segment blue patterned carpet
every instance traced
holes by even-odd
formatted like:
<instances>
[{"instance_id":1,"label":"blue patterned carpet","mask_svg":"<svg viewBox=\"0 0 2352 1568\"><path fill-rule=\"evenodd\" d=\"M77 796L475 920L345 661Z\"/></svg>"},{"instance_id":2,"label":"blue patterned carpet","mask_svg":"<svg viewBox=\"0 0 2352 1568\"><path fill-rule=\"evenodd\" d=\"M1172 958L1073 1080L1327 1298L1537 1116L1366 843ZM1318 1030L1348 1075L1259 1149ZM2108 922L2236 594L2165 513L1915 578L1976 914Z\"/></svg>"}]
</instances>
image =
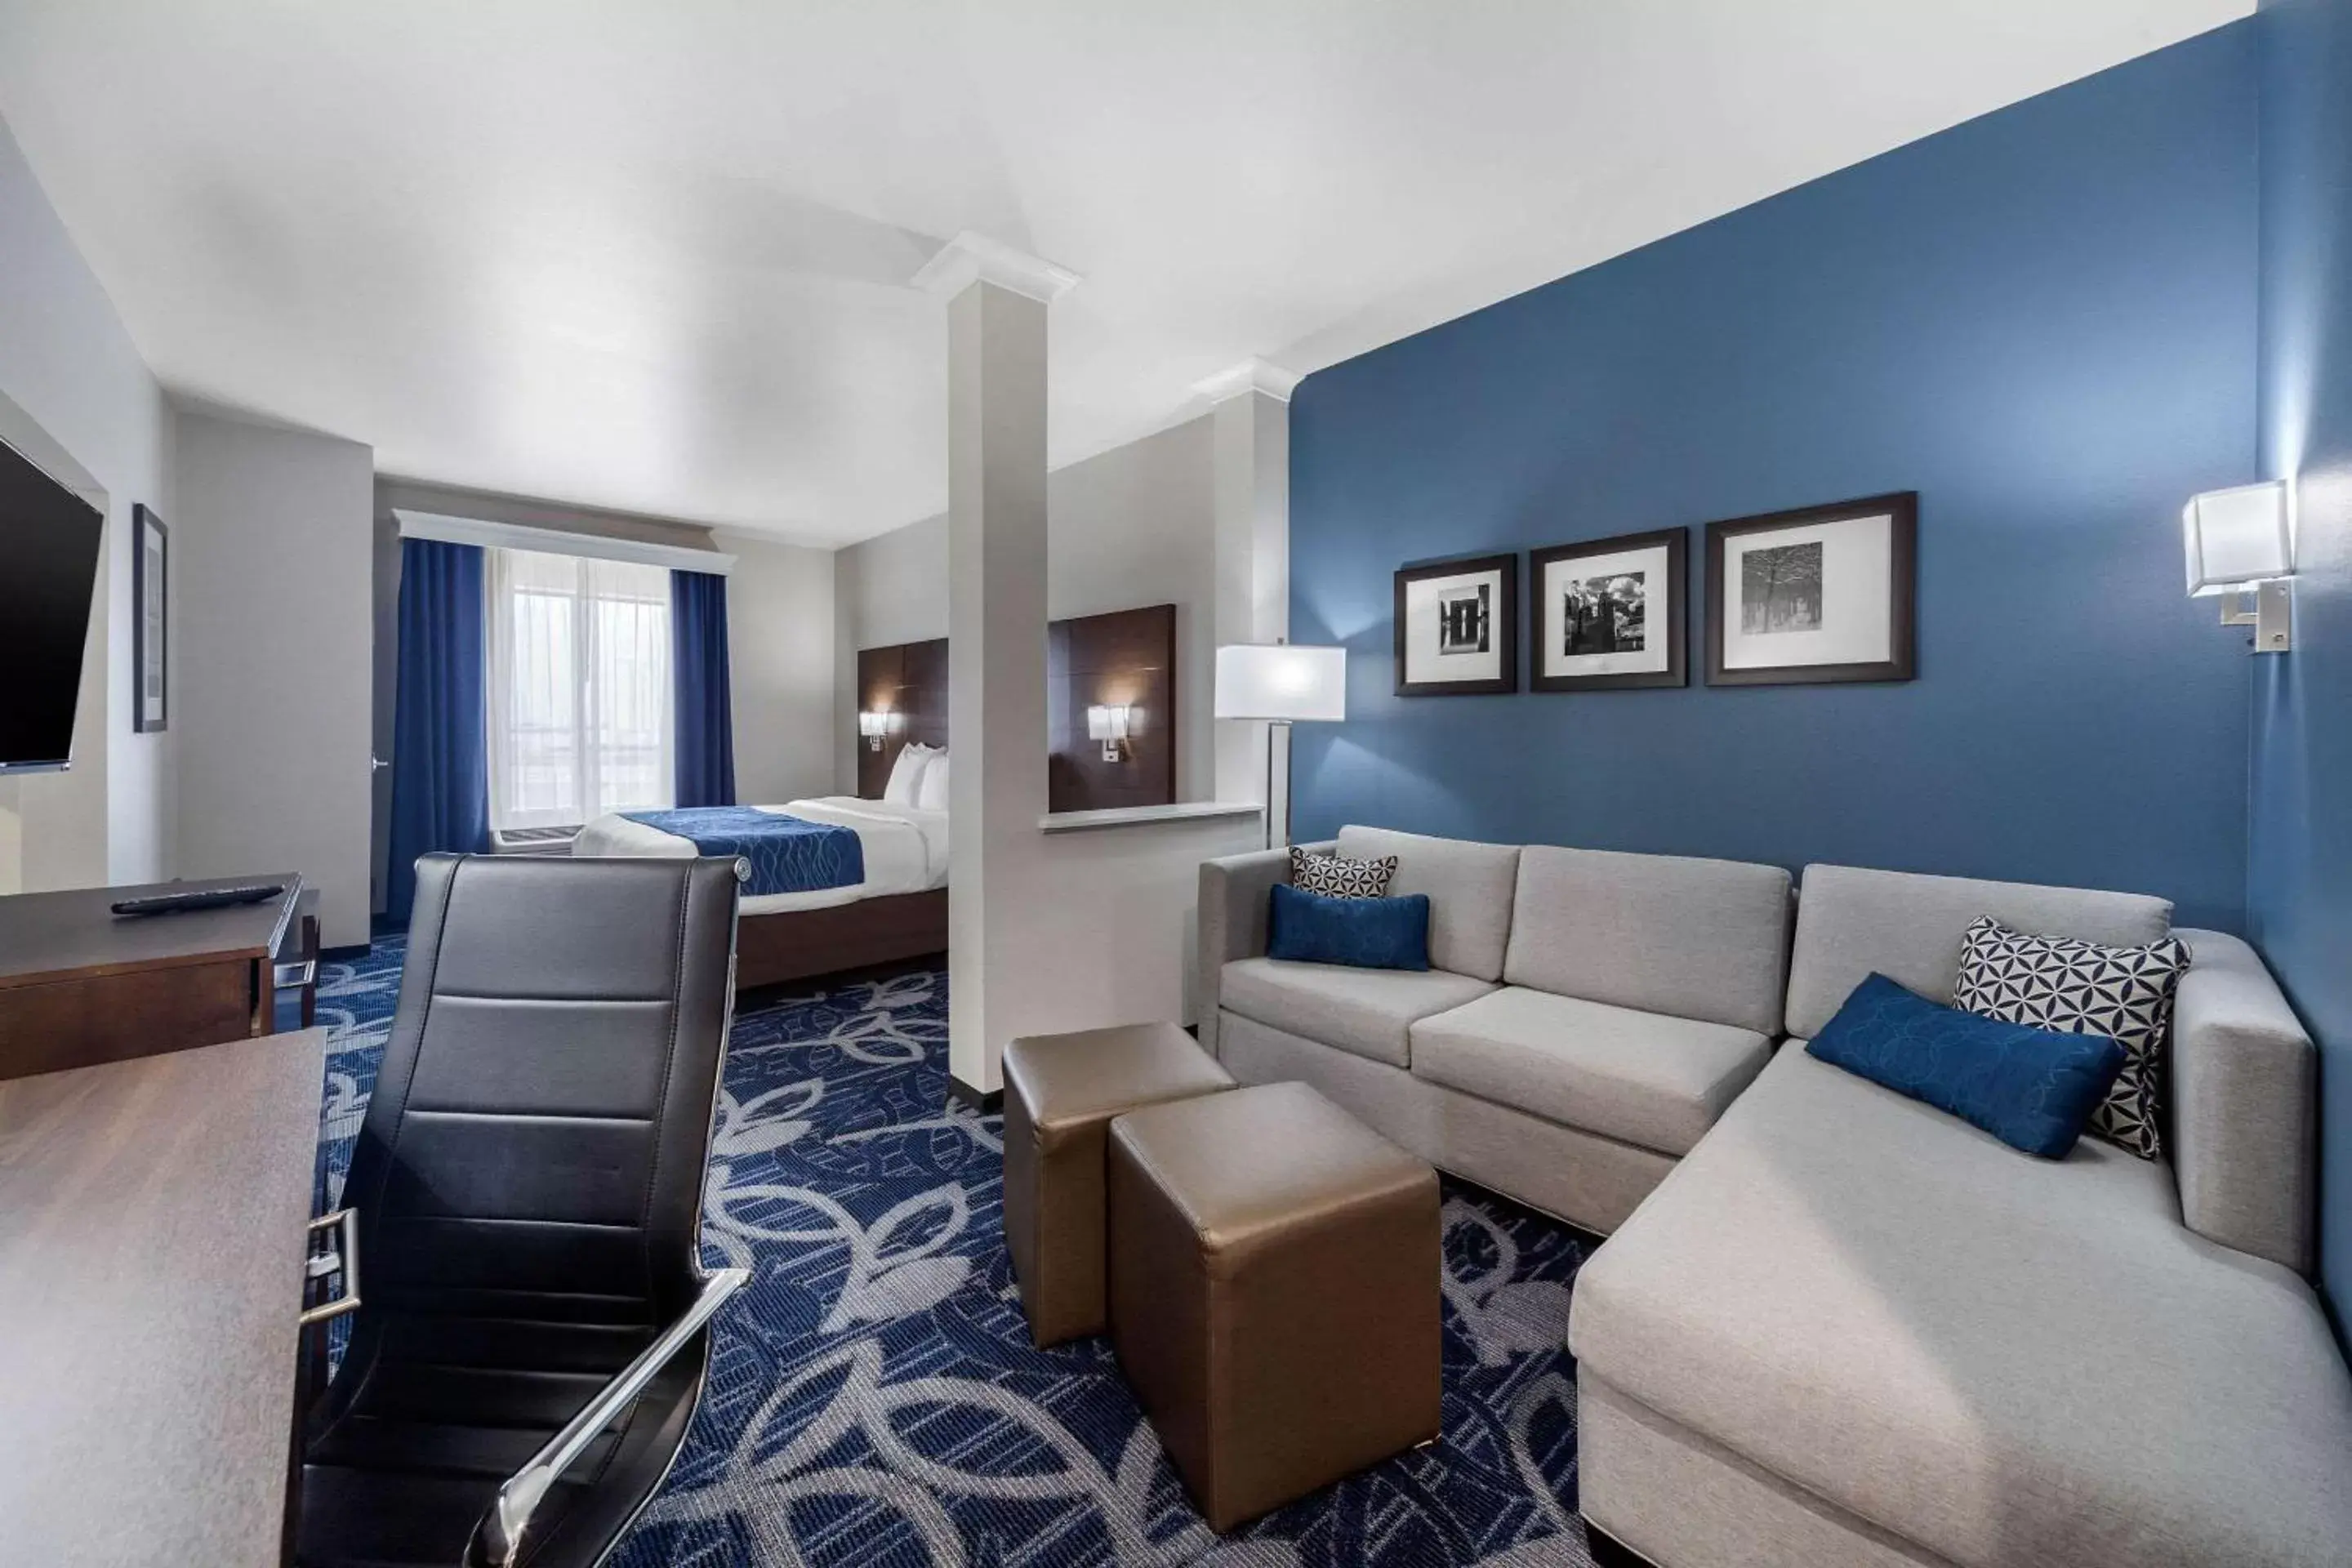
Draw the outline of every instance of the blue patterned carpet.
<instances>
[{"instance_id":1,"label":"blue patterned carpet","mask_svg":"<svg viewBox=\"0 0 2352 1568\"><path fill-rule=\"evenodd\" d=\"M1001 1120L947 1109L945 974L921 973L749 1005L736 1018L709 1178L705 1246L709 1261L751 1267L755 1280L719 1318L711 1379L684 1453L664 1489L613 1560L625 1568L769 1563L848 1568L1166 1568L1196 1563L1229 1568L1415 1568L1423 1564L1589 1567L1575 1514L1573 1370L1562 1348L1570 1284L1591 1240L1466 1184L1446 1184L1444 1436L1437 1446L1391 1460L1221 1540L1202 1525L1098 1339L1041 1352L1031 1348L1001 1237ZM404 945L392 938L356 963L323 966L318 1019L333 1033L320 1133L320 1196L339 1190L391 1020Z\"/></svg>"}]
</instances>

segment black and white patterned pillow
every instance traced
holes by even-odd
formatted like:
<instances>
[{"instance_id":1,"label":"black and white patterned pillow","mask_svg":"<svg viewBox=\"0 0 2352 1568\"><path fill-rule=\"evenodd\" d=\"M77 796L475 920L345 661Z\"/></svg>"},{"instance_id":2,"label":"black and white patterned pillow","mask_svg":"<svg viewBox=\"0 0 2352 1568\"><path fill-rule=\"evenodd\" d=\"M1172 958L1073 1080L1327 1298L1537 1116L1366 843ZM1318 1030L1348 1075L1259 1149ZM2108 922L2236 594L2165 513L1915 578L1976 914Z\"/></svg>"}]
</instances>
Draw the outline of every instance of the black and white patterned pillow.
<instances>
[{"instance_id":1,"label":"black and white patterned pillow","mask_svg":"<svg viewBox=\"0 0 2352 1568\"><path fill-rule=\"evenodd\" d=\"M1954 1005L1981 1016L2056 1031L2108 1036L2123 1046L2126 1059L2105 1100L2092 1116L2088 1131L2142 1158L2156 1159L2164 1153L2162 1112L2167 1047L2177 986L2191 958L2186 943L2174 937L2131 948L2023 933L1982 916L1969 926Z\"/></svg>"},{"instance_id":2,"label":"black and white patterned pillow","mask_svg":"<svg viewBox=\"0 0 2352 1568\"><path fill-rule=\"evenodd\" d=\"M1367 859L1349 859L1293 847L1290 850L1290 884L1302 891L1346 900L1384 897L1399 861L1394 855Z\"/></svg>"}]
</instances>

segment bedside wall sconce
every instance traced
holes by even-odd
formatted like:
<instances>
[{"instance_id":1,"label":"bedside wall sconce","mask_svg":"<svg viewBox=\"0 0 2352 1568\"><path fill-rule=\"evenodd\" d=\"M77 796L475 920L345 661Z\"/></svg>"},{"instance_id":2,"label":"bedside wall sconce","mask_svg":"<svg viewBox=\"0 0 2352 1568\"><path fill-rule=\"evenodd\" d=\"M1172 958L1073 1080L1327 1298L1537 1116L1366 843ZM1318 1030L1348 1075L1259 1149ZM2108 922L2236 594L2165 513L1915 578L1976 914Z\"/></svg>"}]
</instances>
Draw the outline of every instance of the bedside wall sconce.
<instances>
[{"instance_id":1,"label":"bedside wall sconce","mask_svg":"<svg viewBox=\"0 0 2352 1568\"><path fill-rule=\"evenodd\" d=\"M894 726L895 714L888 710L866 710L859 712L858 719L859 734L867 740L869 750L877 752L881 749L883 741Z\"/></svg>"},{"instance_id":2,"label":"bedside wall sconce","mask_svg":"<svg viewBox=\"0 0 2352 1568\"><path fill-rule=\"evenodd\" d=\"M1123 761L1133 712L1129 705L1094 705L1087 708L1087 731L1089 739L1102 743L1102 759L1107 762Z\"/></svg>"},{"instance_id":3,"label":"bedside wall sconce","mask_svg":"<svg viewBox=\"0 0 2352 1568\"><path fill-rule=\"evenodd\" d=\"M2294 575L2293 523L2289 486L2282 480L2200 493L2191 499L2182 513L2188 590L2191 597L2222 596L2221 624L2254 626L2253 651L2263 654L2292 650L2292 602L2289 580Z\"/></svg>"}]
</instances>

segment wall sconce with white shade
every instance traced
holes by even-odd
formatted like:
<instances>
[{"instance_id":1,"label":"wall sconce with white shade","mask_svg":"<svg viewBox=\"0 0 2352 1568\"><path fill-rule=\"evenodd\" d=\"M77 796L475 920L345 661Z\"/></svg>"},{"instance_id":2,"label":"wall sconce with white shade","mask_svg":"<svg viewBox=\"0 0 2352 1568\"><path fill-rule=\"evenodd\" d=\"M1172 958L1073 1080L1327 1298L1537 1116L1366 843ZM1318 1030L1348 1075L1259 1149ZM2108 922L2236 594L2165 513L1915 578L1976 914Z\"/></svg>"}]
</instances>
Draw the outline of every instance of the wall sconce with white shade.
<instances>
[{"instance_id":1,"label":"wall sconce with white shade","mask_svg":"<svg viewBox=\"0 0 2352 1568\"><path fill-rule=\"evenodd\" d=\"M869 750L877 752L881 749L883 741L893 728L895 715L889 710L864 710L858 714L858 728L860 735L867 740Z\"/></svg>"},{"instance_id":2,"label":"wall sconce with white shade","mask_svg":"<svg viewBox=\"0 0 2352 1568\"><path fill-rule=\"evenodd\" d=\"M1094 705L1087 709L1088 738L1102 744L1102 759L1107 762L1118 762L1123 759L1134 712L1129 705Z\"/></svg>"},{"instance_id":3,"label":"wall sconce with white shade","mask_svg":"<svg viewBox=\"0 0 2352 1568\"><path fill-rule=\"evenodd\" d=\"M1277 645L1223 645L1216 651L1214 716L1220 719L1262 720L1285 731L1298 721L1339 721L1345 719L1346 653L1343 647ZM1266 847L1274 847L1274 748L1269 731L1266 767ZM1283 843L1290 840L1289 793L1286 787L1283 802Z\"/></svg>"},{"instance_id":4,"label":"wall sconce with white shade","mask_svg":"<svg viewBox=\"0 0 2352 1568\"><path fill-rule=\"evenodd\" d=\"M2293 523L2289 486L2279 480L2200 493L2191 499L2182 513L2188 589L2192 597L2223 595L2222 625L2254 625L2253 651L2271 654L2292 649L2290 580L2294 574Z\"/></svg>"}]
</instances>

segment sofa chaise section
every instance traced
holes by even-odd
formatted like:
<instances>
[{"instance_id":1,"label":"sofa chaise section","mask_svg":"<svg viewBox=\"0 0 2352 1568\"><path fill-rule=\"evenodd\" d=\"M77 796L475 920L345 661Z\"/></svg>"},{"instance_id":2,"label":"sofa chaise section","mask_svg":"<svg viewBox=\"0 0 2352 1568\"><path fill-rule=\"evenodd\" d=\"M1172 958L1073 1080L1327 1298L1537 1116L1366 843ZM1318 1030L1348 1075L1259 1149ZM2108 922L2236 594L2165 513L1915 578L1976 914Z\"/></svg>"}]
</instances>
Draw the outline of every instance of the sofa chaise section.
<instances>
[{"instance_id":1,"label":"sofa chaise section","mask_svg":"<svg viewBox=\"0 0 2352 1568\"><path fill-rule=\"evenodd\" d=\"M1948 1116L1813 1058L1793 1039L1579 1274L1570 1331L1579 1377L1580 1507L1594 1524L1664 1568L1719 1563L2222 1568L2352 1563L2352 1384L2307 1281L2308 1223L2283 1211L2310 1195L2310 1047L2245 944L2217 933L2184 932L2196 956L2180 994L2172 1046L2179 1173L2087 1137L2062 1161L2033 1159ZM2170 912L2160 900L1816 867L1805 874L1788 1010L1791 1029L1817 1029L1852 985L1874 969L1948 1002L1968 921L1988 912L2027 929L2120 943L2161 936ZM2211 1194L2201 1216L2182 1207L2189 1192Z\"/></svg>"}]
</instances>

